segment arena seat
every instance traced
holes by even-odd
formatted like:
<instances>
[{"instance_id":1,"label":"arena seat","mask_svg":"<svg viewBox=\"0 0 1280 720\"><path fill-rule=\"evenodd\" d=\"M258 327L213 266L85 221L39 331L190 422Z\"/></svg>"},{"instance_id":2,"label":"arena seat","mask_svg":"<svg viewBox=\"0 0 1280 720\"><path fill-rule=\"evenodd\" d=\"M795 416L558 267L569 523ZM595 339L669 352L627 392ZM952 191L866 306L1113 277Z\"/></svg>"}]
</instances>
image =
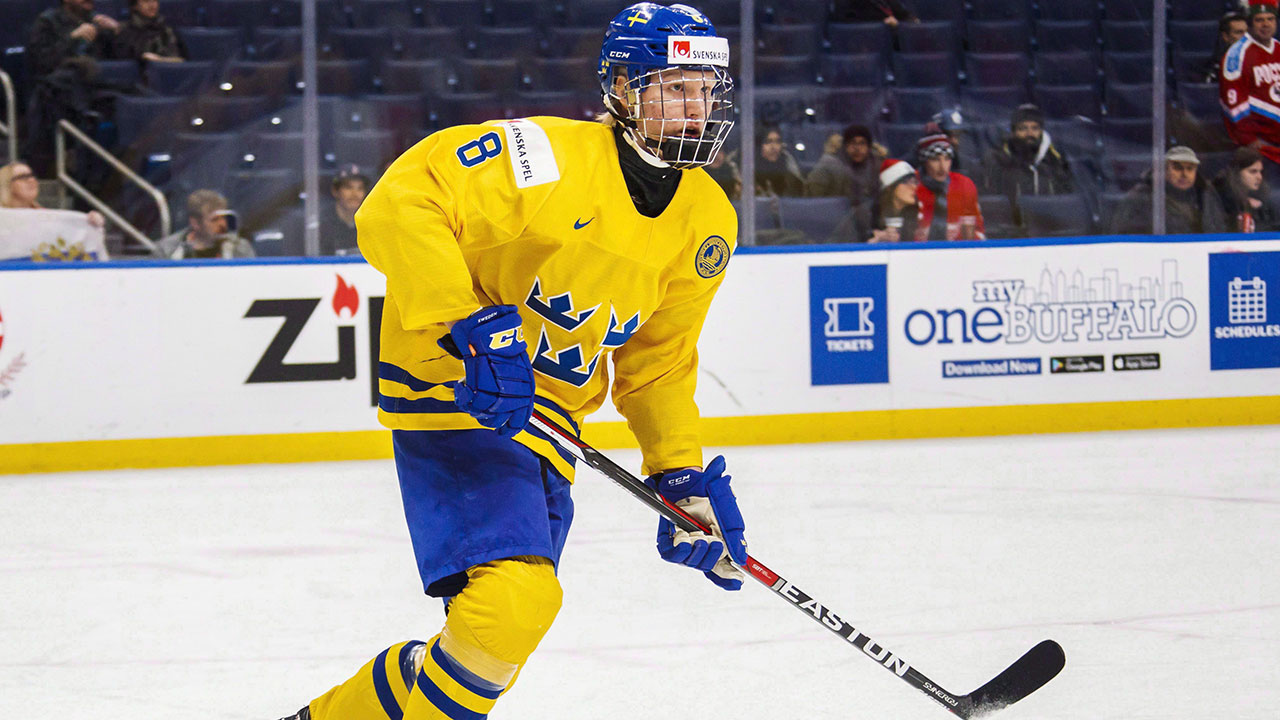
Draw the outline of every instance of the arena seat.
<instances>
[{"instance_id":1,"label":"arena seat","mask_svg":"<svg viewBox=\"0 0 1280 720\"><path fill-rule=\"evenodd\" d=\"M1096 55L1080 50L1061 52L1043 52L1037 53L1034 60L1035 78L1037 84L1054 85L1098 85L1101 79L1100 72L1097 63Z\"/></svg>"},{"instance_id":2,"label":"arena seat","mask_svg":"<svg viewBox=\"0 0 1280 720\"><path fill-rule=\"evenodd\" d=\"M402 28L422 26L425 21L422 6L418 3L412 3L405 0L354 0L348 3L352 24L357 28Z\"/></svg>"},{"instance_id":3,"label":"arena seat","mask_svg":"<svg viewBox=\"0 0 1280 720\"><path fill-rule=\"evenodd\" d=\"M1139 182L1145 174L1151 170L1152 156L1150 149L1142 152L1115 154L1109 154L1105 156L1103 166L1104 175L1110 187L1117 190L1128 190Z\"/></svg>"},{"instance_id":4,"label":"arena seat","mask_svg":"<svg viewBox=\"0 0 1280 720\"><path fill-rule=\"evenodd\" d=\"M133 150L143 154L169 143L173 133L182 128L183 109L188 105L187 99L182 97L162 96L120 95L115 101L115 114L117 129L117 143L119 147Z\"/></svg>"},{"instance_id":5,"label":"arena seat","mask_svg":"<svg viewBox=\"0 0 1280 720\"><path fill-rule=\"evenodd\" d=\"M787 124L780 126L787 143L787 148L801 165L803 170L809 170L821 158L826 140L832 135L842 133L845 124L837 122L824 122L820 123L805 123Z\"/></svg>"},{"instance_id":6,"label":"arena seat","mask_svg":"<svg viewBox=\"0 0 1280 720\"><path fill-rule=\"evenodd\" d=\"M315 0L317 29L322 35L330 29L350 27L350 12L347 5L343 4L342 0ZM277 4L277 22L282 27L301 27L301 4L304 0L280 0Z\"/></svg>"},{"instance_id":7,"label":"arena seat","mask_svg":"<svg viewBox=\"0 0 1280 720\"><path fill-rule=\"evenodd\" d=\"M394 135L389 129L373 129L375 130L337 131L333 150L336 162L339 167L351 164L364 168L375 168L379 170L386 167L396 156L402 148L396 147Z\"/></svg>"},{"instance_id":8,"label":"arena seat","mask_svg":"<svg viewBox=\"0 0 1280 720\"><path fill-rule=\"evenodd\" d=\"M495 91L501 93L511 93L521 88L523 75L521 64L515 59L475 59L465 58L458 61L456 65L459 79L459 89L464 91L479 92Z\"/></svg>"},{"instance_id":9,"label":"arena seat","mask_svg":"<svg viewBox=\"0 0 1280 720\"><path fill-rule=\"evenodd\" d=\"M957 32L956 24L952 20L912 23L901 23L897 29L898 48L905 53L918 53L943 52L958 56L960 52L963 35Z\"/></svg>"},{"instance_id":10,"label":"arena seat","mask_svg":"<svg viewBox=\"0 0 1280 720\"><path fill-rule=\"evenodd\" d=\"M1215 19L1208 20L1171 20L1168 24L1168 38L1172 47L1181 52L1208 55L1212 54L1216 46L1218 33L1217 26L1219 22Z\"/></svg>"},{"instance_id":11,"label":"arena seat","mask_svg":"<svg viewBox=\"0 0 1280 720\"><path fill-rule=\"evenodd\" d=\"M811 54L792 56L761 56L756 59L755 67L756 73L756 82L760 85L770 86L802 84L809 84L814 82L817 76Z\"/></svg>"},{"instance_id":12,"label":"arena seat","mask_svg":"<svg viewBox=\"0 0 1280 720\"><path fill-rule=\"evenodd\" d=\"M237 129L264 119L277 104L272 98L264 96L235 96L215 95L197 97L190 125L199 127L206 132L218 132Z\"/></svg>"},{"instance_id":13,"label":"arena seat","mask_svg":"<svg viewBox=\"0 0 1280 720\"><path fill-rule=\"evenodd\" d=\"M596 30L598 47L601 30L627 5L613 0L566 0L564 4L565 24L582 27L592 27Z\"/></svg>"},{"instance_id":14,"label":"arena seat","mask_svg":"<svg viewBox=\"0 0 1280 720\"><path fill-rule=\"evenodd\" d=\"M1152 83L1128 83L1112 82L1107 84L1104 95L1106 106L1107 116L1117 118L1150 118L1153 110Z\"/></svg>"},{"instance_id":15,"label":"arena seat","mask_svg":"<svg viewBox=\"0 0 1280 720\"><path fill-rule=\"evenodd\" d=\"M301 30L297 28L281 28L265 26L253 28L251 42L247 49L255 60L295 60L301 56L302 42Z\"/></svg>"},{"instance_id":16,"label":"arena seat","mask_svg":"<svg viewBox=\"0 0 1280 720\"><path fill-rule=\"evenodd\" d=\"M278 25L277 19L279 12L275 3L258 0L208 0L208 8L207 23L213 27L227 27L249 29Z\"/></svg>"},{"instance_id":17,"label":"arena seat","mask_svg":"<svg viewBox=\"0 0 1280 720\"><path fill-rule=\"evenodd\" d=\"M243 165L246 150L243 136L237 132L182 132L174 134L172 152L172 177L184 188L222 188L231 172Z\"/></svg>"},{"instance_id":18,"label":"arena seat","mask_svg":"<svg viewBox=\"0 0 1280 720\"><path fill-rule=\"evenodd\" d=\"M284 60L262 61L237 60L228 64L223 74L223 81L231 86L225 91L234 96L279 96L292 92L297 77L295 73L297 68L292 62Z\"/></svg>"},{"instance_id":19,"label":"arena seat","mask_svg":"<svg viewBox=\"0 0 1280 720\"><path fill-rule=\"evenodd\" d=\"M422 60L435 59L451 61L464 56L467 52L467 32L461 29L439 27L403 28L394 33L393 55L398 53L399 59L410 60Z\"/></svg>"},{"instance_id":20,"label":"arena seat","mask_svg":"<svg viewBox=\"0 0 1280 720\"><path fill-rule=\"evenodd\" d=\"M1100 50L1099 40L1100 36L1099 26L1091 21L1060 21L1042 20L1037 22L1034 35L1039 52L1057 52L1084 51L1095 54Z\"/></svg>"},{"instance_id":21,"label":"arena seat","mask_svg":"<svg viewBox=\"0 0 1280 720\"><path fill-rule=\"evenodd\" d=\"M506 117L506 107L499 92L448 92L440 96L439 101L428 105L428 123L440 127L446 127L454 125L479 123Z\"/></svg>"},{"instance_id":22,"label":"arena seat","mask_svg":"<svg viewBox=\"0 0 1280 720\"><path fill-rule=\"evenodd\" d=\"M199 61L211 61L223 63L243 56L246 33L242 28L200 27L182 27L177 29L188 52L188 60Z\"/></svg>"},{"instance_id":23,"label":"arena seat","mask_svg":"<svg viewBox=\"0 0 1280 720\"><path fill-rule=\"evenodd\" d=\"M1013 86L989 87L966 86L960 89L960 105L966 117L979 121L987 121L1007 124L1011 111L1019 105L1030 102L1030 95L1025 83Z\"/></svg>"},{"instance_id":24,"label":"arena seat","mask_svg":"<svg viewBox=\"0 0 1280 720\"><path fill-rule=\"evenodd\" d=\"M1180 82L1177 87L1177 96L1182 107L1199 120L1206 121L1218 121L1221 117L1221 106L1219 96L1219 87L1217 83L1202 83Z\"/></svg>"},{"instance_id":25,"label":"arena seat","mask_svg":"<svg viewBox=\"0 0 1280 720\"><path fill-rule=\"evenodd\" d=\"M893 37L886 25L878 23L832 23L827 25L827 41L830 51L835 54L876 53L887 59L893 48Z\"/></svg>"},{"instance_id":26,"label":"arena seat","mask_svg":"<svg viewBox=\"0 0 1280 720\"><path fill-rule=\"evenodd\" d=\"M1031 3L1027 0L969 0L969 16L976 20L1013 20L1020 21L1026 26L1031 16Z\"/></svg>"},{"instance_id":27,"label":"arena seat","mask_svg":"<svg viewBox=\"0 0 1280 720\"><path fill-rule=\"evenodd\" d=\"M217 83L219 67L217 63L210 61L190 61L179 63L151 63L147 69L147 84L154 91L163 95L192 95L209 89Z\"/></svg>"},{"instance_id":28,"label":"arena seat","mask_svg":"<svg viewBox=\"0 0 1280 720\"><path fill-rule=\"evenodd\" d=\"M472 28L482 25L485 21L485 10L483 0L432 0L424 5L424 21L427 26L439 27Z\"/></svg>"},{"instance_id":29,"label":"arena seat","mask_svg":"<svg viewBox=\"0 0 1280 720\"><path fill-rule=\"evenodd\" d=\"M903 158L914 164L913 159L915 144L923 135L923 125L917 122L903 123L893 123L887 122L880 125L879 138L889 151L891 157Z\"/></svg>"},{"instance_id":30,"label":"arena seat","mask_svg":"<svg viewBox=\"0 0 1280 720\"><path fill-rule=\"evenodd\" d=\"M484 27L474 30L474 52L476 56L485 59L519 59L525 62L540 54L542 39L542 34L537 28L531 27Z\"/></svg>"},{"instance_id":31,"label":"arena seat","mask_svg":"<svg viewBox=\"0 0 1280 720\"><path fill-rule=\"evenodd\" d=\"M393 94L418 93L438 95L446 90L449 72L443 60L435 59L416 59L414 60L389 60L384 63L382 71L382 86L385 92Z\"/></svg>"},{"instance_id":32,"label":"arena seat","mask_svg":"<svg viewBox=\"0 0 1280 720\"><path fill-rule=\"evenodd\" d=\"M905 88L944 88L954 91L958 86L958 64L954 55L947 53L928 53L916 54L898 53L893 56L893 65L896 85Z\"/></svg>"},{"instance_id":33,"label":"arena seat","mask_svg":"<svg viewBox=\"0 0 1280 720\"><path fill-rule=\"evenodd\" d=\"M1153 124L1150 118L1129 118L1107 117L1101 122L1101 134L1106 152L1110 154L1131 154L1150 147L1152 143Z\"/></svg>"},{"instance_id":34,"label":"arena seat","mask_svg":"<svg viewBox=\"0 0 1280 720\"><path fill-rule=\"evenodd\" d=\"M320 60L316 62L317 86L319 94L348 96L362 94L370 91L372 87L369 65L369 61L364 59L352 60Z\"/></svg>"},{"instance_id":35,"label":"arena seat","mask_svg":"<svg viewBox=\"0 0 1280 720\"><path fill-rule=\"evenodd\" d=\"M1095 23L1099 22L1101 18L1101 3L1096 0L1055 0L1051 2L1043 2L1038 4L1038 11L1039 17L1045 20L1078 21L1091 21Z\"/></svg>"},{"instance_id":36,"label":"arena seat","mask_svg":"<svg viewBox=\"0 0 1280 720\"><path fill-rule=\"evenodd\" d=\"M1238 3L1234 2L1225 3L1213 0L1173 0L1169 3L1168 16L1175 21L1212 21L1214 25L1214 33L1216 33L1216 21L1229 9L1238 9Z\"/></svg>"},{"instance_id":37,"label":"arena seat","mask_svg":"<svg viewBox=\"0 0 1280 720\"><path fill-rule=\"evenodd\" d=\"M141 82L141 78L137 61L132 60L102 60L97 62L99 72L98 79L102 82L123 89L131 88Z\"/></svg>"},{"instance_id":38,"label":"arena seat","mask_svg":"<svg viewBox=\"0 0 1280 720\"><path fill-rule=\"evenodd\" d=\"M780 124L813 119L854 120L845 114L829 114L836 109L861 117L869 104L878 103L881 96L877 88L844 88L829 90L814 85L782 87L764 87L757 89L755 94L757 120L764 123ZM836 103L830 98L843 92L841 103Z\"/></svg>"},{"instance_id":39,"label":"arena seat","mask_svg":"<svg viewBox=\"0 0 1280 720\"><path fill-rule=\"evenodd\" d=\"M825 2L799 2L783 0L764 4L763 16L769 24L820 24L828 21L828 8ZM717 3L700 3L696 6L716 24L721 16L728 17L739 15L740 4L734 0L721 0ZM716 14L713 10L717 11L722 14ZM762 6L758 3L757 8Z\"/></svg>"},{"instance_id":40,"label":"arena seat","mask_svg":"<svg viewBox=\"0 0 1280 720\"><path fill-rule=\"evenodd\" d=\"M966 74L970 85L977 87L1005 87L1025 85L1031 74L1030 60L1027 55L1020 53L968 53L965 57Z\"/></svg>"},{"instance_id":41,"label":"arena seat","mask_svg":"<svg viewBox=\"0 0 1280 720\"><path fill-rule=\"evenodd\" d=\"M984 222L985 234L988 239L1000 239L1021 237L1023 233L1021 229L1015 222L1013 217L1012 204L1007 196L1000 194L987 194L979 196L979 206L981 210Z\"/></svg>"},{"instance_id":42,"label":"arena seat","mask_svg":"<svg viewBox=\"0 0 1280 720\"><path fill-rule=\"evenodd\" d=\"M328 44L334 58L352 60L360 59L369 61L371 67L381 67L382 62L396 53L398 40L389 26L379 28L341 28L331 30L328 35Z\"/></svg>"},{"instance_id":43,"label":"arena seat","mask_svg":"<svg viewBox=\"0 0 1280 720\"><path fill-rule=\"evenodd\" d=\"M300 171L303 165L304 145L304 137L302 132L260 132L255 134L248 140L254 160L251 166L255 169L292 169Z\"/></svg>"},{"instance_id":44,"label":"arena seat","mask_svg":"<svg viewBox=\"0 0 1280 720\"><path fill-rule=\"evenodd\" d=\"M1108 51L1103 53L1103 64L1106 84L1119 83L1151 83L1153 79L1153 55L1149 52L1114 52Z\"/></svg>"},{"instance_id":45,"label":"arena seat","mask_svg":"<svg viewBox=\"0 0 1280 720\"><path fill-rule=\"evenodd\" d=\"M1030 35L1025 24L1018 20L971 20L965 25L968 51L982 53L1027 53L1030 49Z\"/></svg>"},{"instance_id":46,"label":"arena seat","mask_svg":"<svg viewBox=\"0 0 1280 720\"><path fill-rule=\"evenodd\" d=\"M230 207L238 213L242 230L251 234L282 215L289 210L300 206L299 194L302 190L301 175L296 169L271 169L267 170L237 170L229 174L226 183L226 194Z\"/></svg>"},{"instance_id":47,"label":"arena seat","mask_svg":"<svg viewBox=\"0 0 1280 720\"><path fill-rule=\"evenodd\" d=\"M582 92L571 90L563 90L549 91L518 91L511 99L513 115L517 117L538 116L542 115L564 117L575 119L585 119L593 115L598 105L593 98L589 100Z\"/></svg>"},{"instance_id":48,"label":"arena seat","mask_svg":"<svg viewBox=\"0 0 1280 720\"><path fill-rule=\"evenodd\" d=\"M965 18L964 13L964 0L914 0L913 6L918 16L925 22L934 21L948 21L954 29L962 24Z\"/></svg>"},{"instance_id":49,"label":"arena seat","mask_svg":"<svg viewBox=\"0 0 1280 720\"><path fill-rule=\"evenodd\" d=\"M1149 51L1153 45L1153 34L1150 20L1104 20L1101 26L1102 46L1104 50L1115 52L1136 52Z\"/></svg>"},{"instance_id":50,"label":"arena seat","mask_svg":"<svg viewBox=\"0 0 1280 720\"><path fill-rule=\"evenodd\" d=\"M802 231L807 237L809 242L815 244L824 243L850 209L850 201L846 198L840 197L818 198L792 197L779 197L778 202L778 212L781 228Z\"/></svg>"},{"instance_id":51,"label":"arena seat","mask_svg":"<svg viewBox=\"0 0 1280 720\"><path fill-rule=\"evenodd\" d=\"M892 89L888 105L895 122L903 123L914 122L923 124L943 109L955 105L957 98L950 90L943 88L899 88Z\"/></svg>"},{"instance_id":52,"label":"arena seat","mask_svg":"<svg viewBox=\"0 0 1280 720\"><path fill-rule=\"evenodd\" d=\"M1101 115L1101 104L1096 86L1092 84L1058 85L1037 84L1033 90L1033 98L1049 118L1063 119L1079 116L1098 121Z\"/></svg>"},{"instance_id":53,"label":"arena seat","mask_svg":"<svg viewBox=\"0 0 1280 720\"><path fill-rule=\"evenodd\" d=\"M1154 16L1153 0L1109 0L1105 4L1104 9L1107 20L1120 21L1144 21L1149 23ZM1200 0L1204 4L1210 4L1204 0Z\"/></svg>"},{"instance_id":54,"label":"arena seat","mask_svg":"<svg viewBox=\"0 0 1280 720\"><path fill-rule=\"evenodd\" d=\"M597 61L587 58L534 58L532 66L532 77L537 88L550 91L565 90L599 93L599 85L596 78Z\"/></svg>"},{"instance_id":55,"label":"arena seat","mask_svg":"<svg viewBox=\"0 0 1280 720\"><path fill-rule=\"evenodd\" d=\"M1021 195L1018 200L1018 208L1028 237L1053 237L1089 235L1092 231L1092 216L1084 197L1078 193L1062 195Z\"/></svg>"},{"instance_id":56,"label":"arena seat","mask_svg":"<svg viewBox=\"0 0 1280 720\"><path fill-rule=\"evenodd\" d=\"M885 68L882 57L879 53L844 54L823 55L820 60L819 73L825 85L836 87L841 86L868 86L879 87L885 84Z\"/></svg>"},{"instance_id":57,"label":"arena seat","mask_svg":"<svg viewBox=\"0 0 1280 720\"><path fill-rule=\"evenodd\" d=\"M578 57L589 58L594 62L598 60L600 45L600 29L595 27L554 27L549 29L547 33L547 55L557 57Z\"/></svg>"},{"instance_id":58,"label":"arena seat","mask_svg":"<svg viewBox=\"0 0 1280 720\"><path fill-rule=\"evenodd\" d=\"M821 33L821 27L815 24L777 25L762 24L757 28L756 39L758 56L785 56L812 55L817 48Z\"/></svg>"}]
</instances>

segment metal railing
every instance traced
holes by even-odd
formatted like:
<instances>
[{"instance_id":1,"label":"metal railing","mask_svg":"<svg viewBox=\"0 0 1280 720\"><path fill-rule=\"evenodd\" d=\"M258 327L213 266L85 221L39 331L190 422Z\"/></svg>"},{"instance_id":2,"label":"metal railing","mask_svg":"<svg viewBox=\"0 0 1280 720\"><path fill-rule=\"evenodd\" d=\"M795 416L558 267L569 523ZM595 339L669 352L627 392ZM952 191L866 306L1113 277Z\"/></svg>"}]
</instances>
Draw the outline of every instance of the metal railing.
<instances>
[{"instance_id":1,"label":"metal railing","mask_svg":"<svg viewBox=\"0 0 1280 720\"><path fill-rule=\"evenodd\" d=\"M171 233L171 220L167 201L160 191L134 172L73 124L65 120L60 120L56 129L55 142L57 178L60 183L112 221L126 234L146 247L154 253L159 251L156 242L144 234L80 184L68 173L66 138L68 134L149 195L156 203L159 214L161 239Z\"/></svg>"},{"instance_id":2,"label":"metal railing","mask_svg":"<svg viewBox=\"0 0 1280 720\"><path fill-rule=\"evenodd\" d=\"M16 119L16 96L11 78L8 74L0 69L0 89L2 89L5 102L5 122L0 123L0 134L5 135L8 151L8 162L17 161L18 131Z\"/></svg>"}]
</instances>

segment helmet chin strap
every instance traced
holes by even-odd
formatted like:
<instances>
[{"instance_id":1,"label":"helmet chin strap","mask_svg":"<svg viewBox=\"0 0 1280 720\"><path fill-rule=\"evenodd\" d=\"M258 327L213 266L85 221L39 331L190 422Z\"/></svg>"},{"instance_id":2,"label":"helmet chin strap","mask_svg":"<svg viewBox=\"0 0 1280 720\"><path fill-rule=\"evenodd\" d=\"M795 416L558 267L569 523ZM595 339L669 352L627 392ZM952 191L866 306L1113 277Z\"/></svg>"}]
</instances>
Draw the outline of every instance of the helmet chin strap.
<instances>
[{"instance_id":1,"label":"helmet chin strap","mask_svg":"<svg viewBox=\"0 0 1280 720\"><path fill-rule=\"evenodd\" d=\"M672 166L662 159L662 142L658 140L653 140L643 135L640 131L637 122L626 114L619 111L616 106L616 101L613 95L605 95L604 102L607 110L625 129L623 136L625 140L647 164L657 167L667 168Z\"/></svg>"}]
</instances>

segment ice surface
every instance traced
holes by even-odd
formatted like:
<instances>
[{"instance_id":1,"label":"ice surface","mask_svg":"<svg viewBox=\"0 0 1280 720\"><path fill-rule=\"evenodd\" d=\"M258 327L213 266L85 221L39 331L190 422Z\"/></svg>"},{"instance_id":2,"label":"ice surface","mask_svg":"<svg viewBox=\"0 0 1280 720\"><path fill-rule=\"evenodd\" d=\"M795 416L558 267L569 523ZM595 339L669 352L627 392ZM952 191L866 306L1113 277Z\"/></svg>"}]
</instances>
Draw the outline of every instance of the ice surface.
<instances>
[{"instance_id":1,"label":"ice surface","mask_svg":"<svg viewBox=\"0 0 1280 720\"><path fill-rule=\"evenodd\" d=\"M969 693L1046 636L1065 646L1068 666L1054 682L997 717L1013 720L1274 719L1280 693L1273 676L1280 665L1280 427L724 449L755 556L953 692ZM443 619L438 602L421 595L399 501L393 465L390 461L0 477L0 718L272 720L292 712L396 640L433 635ZM672 717L942 720L947 713L754 582L737 594L722 593L698 574L660 562L653 549L654 519L645 508L585 468L575 490L577 517L562 567L565 608L514 690L501 700L492 717L527 720ZM637 452L611 452L627 468L638 465Z\"/></svg>"}]
</instances>

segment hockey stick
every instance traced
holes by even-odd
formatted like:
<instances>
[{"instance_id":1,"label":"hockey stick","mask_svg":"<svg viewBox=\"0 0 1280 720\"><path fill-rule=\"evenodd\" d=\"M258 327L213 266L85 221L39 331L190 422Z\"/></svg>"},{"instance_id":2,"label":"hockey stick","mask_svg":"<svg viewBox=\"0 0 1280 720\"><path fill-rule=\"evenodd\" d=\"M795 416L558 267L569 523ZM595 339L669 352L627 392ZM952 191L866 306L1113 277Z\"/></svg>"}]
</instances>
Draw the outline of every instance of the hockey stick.
<instances>
[{"instance_id":1,"label":"hockey stick","mask_svg":"<svg viewBox=\"0 0 1280 720\"><path fill-rule=\"evenodd\" d=\"M749 555L745 572L813 619L958 717L977 718L999 710L1022 699L1054 678L1065 665L1065 655L1060 645L1052 640L1043 640L994 678L967 695L958 695L943 688L888 649L861 632L854 626ZM706 527L651 489L641 480L551 421L541 411L534 409L530 423L567 451L684 530L710 532Z\"/></svg>"}]
</instances>

